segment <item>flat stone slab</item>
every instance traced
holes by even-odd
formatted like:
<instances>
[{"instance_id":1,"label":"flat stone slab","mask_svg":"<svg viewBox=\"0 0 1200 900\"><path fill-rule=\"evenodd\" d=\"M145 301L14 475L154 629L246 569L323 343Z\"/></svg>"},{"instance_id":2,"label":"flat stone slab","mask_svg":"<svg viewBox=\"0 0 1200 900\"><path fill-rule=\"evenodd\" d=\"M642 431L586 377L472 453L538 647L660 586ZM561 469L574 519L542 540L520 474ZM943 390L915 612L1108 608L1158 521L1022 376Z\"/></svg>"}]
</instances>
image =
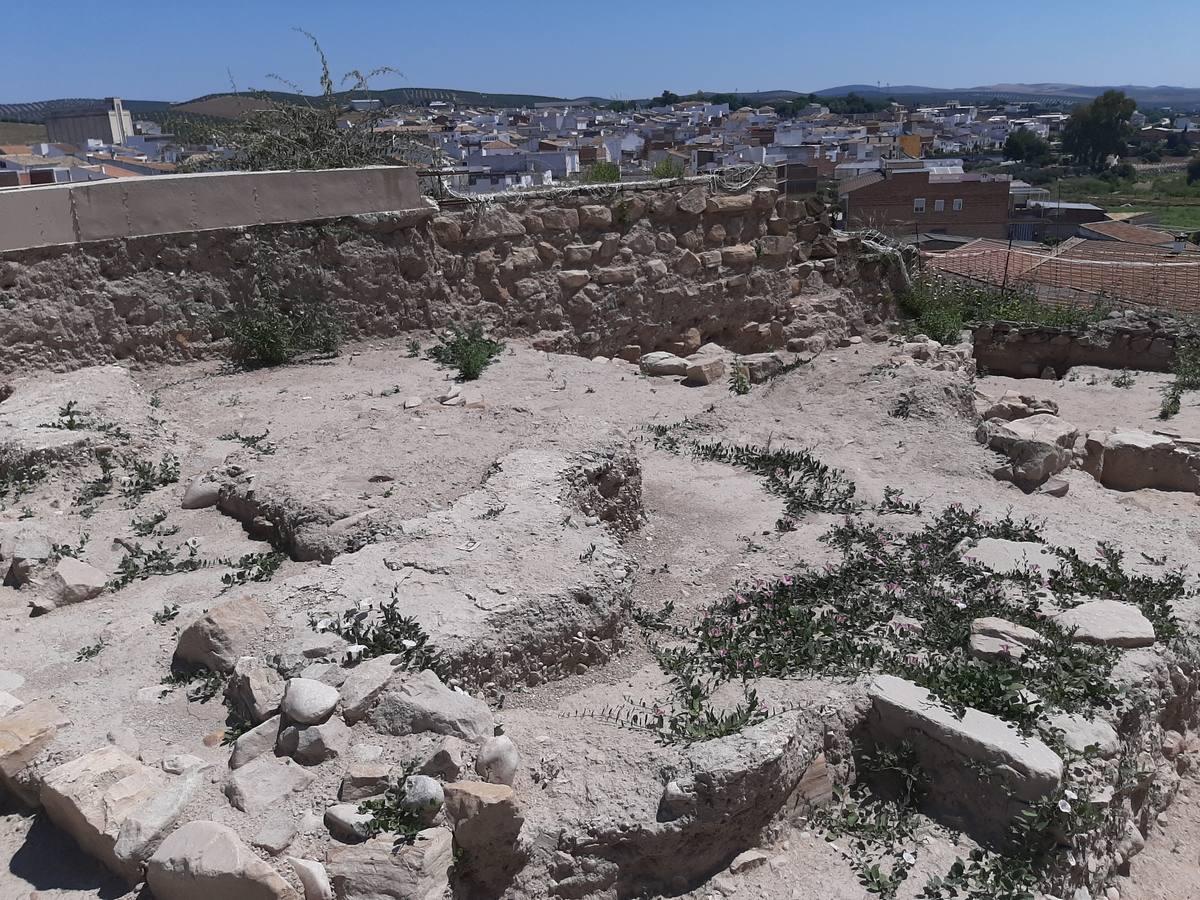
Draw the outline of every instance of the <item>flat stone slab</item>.
<instances>
[{"instance_id":1,"label":"flat stone slab","mask_svg":"<svg viewBox=\"0 0 1200 900\"><path fill-rule=\"evenodd\" d=\"M1021 659L1027 650L1046 641L1036 630L1019 625L998 617L984 617L973 620L970 627L970 647L972 654L978 658L987 659L1007 658Z\"/></svg>"},{"instance_id":2,"label":"flat stone slab","mask_svg":"<svg viewBox=\"0 0 1200 900\"><path fill-rule=\"evenodd\" d=\"M1152 646L1156 639L1153 624L1136 606L1118 601L1103 599L1086 602L1054 617L1055 622L1065 629L1075 629L1075 641L1083 643L1128 648Z\"/></svg>"},{"instance_id":3,"label":"flat stone slab","mask_svg":"<svg viewBox=\"0 0 1200 900\"><path fill-rule=\"evenodd\" d=\"M1046 573L1061 568L1062 562L1048 545L1035 542L1021 542L995 538L982 538L976 544L959 546L962 557L966 560L975 562L997 573L1004 574L1032 569Z\"/></svg>"},{"instance_id":4,"label":"flat stone slab","mask_svg":"<svg viewBox=\"0 0 1200 900\"><path fill-rule=\"evenodd\" d=\"M883 674L875 679L868 691L873 707L867 723L871 738L888 746L907 740L914 749L922 767L932 779L928 800L933 814L964 830L996 840L1003 840L1009 822L1026 804L1035 802L1058 787L1064 770L1061 758L1038 738L1022 736L1015 727L993 715L968 707L961 719L935 699L928 690L902 678ZM981 765L990 776L983 780L975 770Z\"/></svg>"}]
</instances>

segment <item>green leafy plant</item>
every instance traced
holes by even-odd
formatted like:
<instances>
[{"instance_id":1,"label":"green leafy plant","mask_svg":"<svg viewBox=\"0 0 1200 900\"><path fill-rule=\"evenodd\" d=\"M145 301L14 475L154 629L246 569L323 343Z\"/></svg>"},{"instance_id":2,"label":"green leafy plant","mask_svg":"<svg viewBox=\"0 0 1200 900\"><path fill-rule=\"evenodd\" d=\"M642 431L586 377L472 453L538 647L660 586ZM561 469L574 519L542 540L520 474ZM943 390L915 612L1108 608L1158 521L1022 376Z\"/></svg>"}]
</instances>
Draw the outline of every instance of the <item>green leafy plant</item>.
<instances>
[{"instance_id":1,"label":"green leafy plant","mask_svg":"<svg viewBox=\"0 0 1200 900\"><path fill-rule=\"evenodd\" d=\"M920 516L922 510L920 502L904 500L903 490L889 486L884 488L884 496L882 500L876 507L876 512Z\"/></svg>"},{"instance_id":2,"label":"green leafy plant","mask_svg":"<svg viewBox=\"0 0 1200 900\"><path fill-rule=\"evenodd\" d=\"M162 609L152 614L152 621L157 625L163 625L173 620L178 616L181 606L177 603L164 604Z\"/></svg>"},{"instance_id":3,"label":"green leafy plant","mask_svg":"<svg viewBox=\"0 0 1200 900\"><path fill-rule=\"evenodd\" d=\"M319 633L328 632L338 635L351 644L363 647L362 658L367 659L388 654L398 655L404 668L412 670L432 669L440 675L444 673L444 663L440 654L429 644L429 636L413 617L404 616L399 609L399 588L395 587L388 601L338 613L309 614L309 626Z\"/></svg>"},{"instance_id":4,"label":"green leafy plant","mask_svg":"<svg viewBox=\"0 0 1200 900\"><path fill-rule=\"evenodd\" d=\"M73 545L69 544L53 543L51 547L51 559L60 559L66 557L77 559L81 559L84 550L90 539L90 534L85 532L81 534L78 544Z\"/></svg>"},{"instance_id":5,"label":"green leafy plant","mask_svg":"<svg viewBox=\"0 0 1200 900\"><path fill-rule=\"evenodd\" d=\"M728 383L730 393L737 395L745 395L751 392L751 384L747 367L739 360L734 361Z\"/></svg>"},{"instance_id":6,"label":"green leafy plant","mask_svg":"<svg viewBox=\"0 0 1200 900\"><path fill-rule=\"evenodd\" d=\"M421 351L420 341L414 338L408 340L406 344L406 350L408 358L419 358Z\"/></svg>"},{"instance_id":7,"label":"green leafy plant","mask_svg":"<svg viewBox=\"0 0 1200 900\"><path fill-rule=\"evenodd\" d=\"M917 398L914 392L907 391L902 393L891 410L889 410L888 415L893 418L906 419L910 418L914 409L917 405Z\"/></svg>"},{"instance_id":8,"label":"green leafy plant","mask_svg":"<svg viewBox=\"0 0 1200 900\"><path fill-rule=\"evenodd\" d=\"M233 563L234 571L222 575L221 579L226 588L253 582L263 582L271 580L287 558L286 554L278 551L245 554Z\"/></svg>"},{"instance_id":9,"label":"green leafy plant","mask_svg":"<svg viewBox=\"0 0 1200 900\"><path fill-rule=\"evenodd\" d=\"M106 645L102 637L96 643L83 647L76 654L75 661L80 662L87 661L96 658L104 649Z\"/></svg>"},{"instance_id":10,"label":"green leafy plant","mask_svg":"<svg viewBox=\"0 0 1200 900\"><path fill-rule=\"evenodd\" d=\"M110 580L109 585L112 590L118 590L138 580L144 580L153 576L170 575L194 571L214 565L200 558L195 544L190 542L183 545L187 552L180 548L169 549L160 541L153 547L148 549L139 544L129 548L119 564L114 578Z\"/></svg>"},{"instance_id":11,"label":"green leafy plant","mask_svg":"<svg viewBox=\"0 0 1200 900\"><path fill-rule=\"evenodd\" d=\"M3 442L0 446L0 508L4 508L9 500L15 501L31 493L38 485L49 477L49 469L43 464L35 459L30 459L28 455L14 444Z\"/></svg>"},{"instance_id":12,"label":"green leafy plant","mask_svg":"<svg viewBox=\"0 0 1200 900\"><path fill-rule=\"evenodd\" d=\"M369 834L373 836L384 834L394 835L398 844L411 844L421 830L427 827L421 811L408 805L405 789L406 778L417 770L415 762L409 762L382 795L362 801L358 808L359 813L370 815Z\"/></svg>"},{"instance_id":13,"label":"green leafy plant","mask_svg":"<svg viewBox=\"0 0 1200 900\"><path fill-rule=\"evenodd\" d=\"M858 507L854 500L855 486L841 471L829 467L815 458L809 451L695 442L691 448L692 454L700 459L719 462L745 469L761 477L768 491L784 498L786 515L796 520L808 512L851 512Z\"/></svg>"},{"instance_id":14,"label":"green leafy plant","mask_svg":"<svg viewBox=\"0 0 1200 900\"><path fill-rule=\"evenodd\" d=\"M161 510L153 514L139 518L135 517L131 522L131 529L138 537L167 537L179 532L179 526L162 527L168 516L166 511Z\"/></svg>"},{"instance_id":15,"label":"green leafy plant","mask_svg":"<svg viewBox=\"0 0 1200 900\"><path fill-rule=\"evenodd\" d=\"M219 440L237 442L261 456L274 454L277 448L276 444L267 440L270 432L268 428L262 434L254 435L243 435L237 430L218 436Z\"/></svg>"},{"instance_id":16,"label":"green leafy plant","mask_svg":"<svg viewBox=\"0 0 1200 900\"><path fill-rule=\"evenodd\" d=\"M503 352L504 344L485 336L483 326L479 323L472 323L464 327L454 325L445 333L437 335L438 343L427 350L428 357L443 366L457 369L461 381L477 380L488 365Z\"/></svg>"},{"instance_id":17,"label":"green leafy plant","mask_svg":"<svg viewBox=\"0 0 1200 900\"><path fill-rule=\"evenodd\" d=\"M971 284L934 273L924 273L914 278L907 290L899 297L901 308L913 318L908 330L913 334L920 332L942 343L957 343L962 330L966 323L999 320L1054 326L1078 326L1100 321L1111 311L1111 306L1102 297L1090 306L1073 306L1042 303L1033 291L1023 286L1000 288L992 286Z\"/></svg>"},{"instance_id":18,"label":"green leafy plant","mask_svg":"<svg viewBox=\"0 0 1200 900\"><path fill-rule=\"evenodd\" d=\"M128 507L134 506L145 496L161 487L179 482L180 466L178 458L171 454L165 454L157 464L131 455L124 456L122 461L129 473L122 484L121 493Z\"/></svg>"},{"instance_id":19,"label":"green leafy plant","mask_svg":"<svg viewBox=\"0 0 1200 900\"><path fill-rule=\"evenodd\" d=\"M1111 383L1114 387L1122 389L1129 389L1133 387L1135 383L1135 378L1128 370L1122 369L1120 373L1111 379Z\"/></svg>"},{"instance_id":20,"label":"green leafy plant","mask_svg":"<svg viewBox=\"0 0 1200 900\"><path fill-rule=\"evenodd\" d=\"M641 627L648 630L662 630L667 628L667 624L675 609L675 600L667 600L659 610L651 611L635 606L632 610L633 619Z\"/></svg>"}]
</instances>

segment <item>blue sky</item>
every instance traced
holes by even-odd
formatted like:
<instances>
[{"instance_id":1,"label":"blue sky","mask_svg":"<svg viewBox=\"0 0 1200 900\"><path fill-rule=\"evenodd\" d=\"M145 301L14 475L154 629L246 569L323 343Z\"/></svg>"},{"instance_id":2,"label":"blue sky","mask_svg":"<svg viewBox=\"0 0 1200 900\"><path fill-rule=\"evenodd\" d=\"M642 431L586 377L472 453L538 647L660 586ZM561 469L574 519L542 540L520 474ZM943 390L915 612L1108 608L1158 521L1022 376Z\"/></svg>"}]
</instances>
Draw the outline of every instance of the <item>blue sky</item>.
<instances>
[{"instance_id":1,"label":"blue sky","mask_svg":"<svg viewBox=\"0 0 1200 900\"><path fill-rule=\"evenodd\" d=\"M674 0L575 2L457 0L453 3L226 0L149 2L125 6L68 0L12 0L4 7L8 26L0 55L0 103L71 96L116 95L140 99L180 100L228 88L227 68L242 88L271 86L265 75L274 72L315 90L315 60L303 37L288 30L299 25L318 35L335 71L391 65L406 76L378 79L377 87L415 86L575 96L644 97L663 91L796 89L805 91L849 83L918 84L958 88L1005 81L1200 86L1194 17L1184 5L1154 1L1133 5L1113 0L992 4L856 0L844 3L814 4L783 0L715 4Z\"/></svg>"}]
</instances>

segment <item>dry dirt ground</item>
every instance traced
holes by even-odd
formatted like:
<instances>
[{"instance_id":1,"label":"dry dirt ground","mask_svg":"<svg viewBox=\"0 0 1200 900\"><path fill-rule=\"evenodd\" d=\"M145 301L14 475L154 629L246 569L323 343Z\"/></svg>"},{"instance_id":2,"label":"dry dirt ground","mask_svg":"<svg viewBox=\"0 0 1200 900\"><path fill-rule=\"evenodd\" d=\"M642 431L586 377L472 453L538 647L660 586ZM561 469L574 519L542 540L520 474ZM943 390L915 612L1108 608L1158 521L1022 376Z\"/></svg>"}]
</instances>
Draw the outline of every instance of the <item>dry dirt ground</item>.
<instances>
[{"instance_id":1,"label":"dry dirt ground","mask_svg":"<svg viewBox=\"0 0 1200 900\"><path fill-rule=\"evenodd\" d=\"M643 468L645 523L623 546L636 563L632 600L646 611L674 602L673 622L683 623L747 578L780 575L800 561L819 565L830 551L817 540L838 518L821 514L805 517L791 533L774 530L781 504L748 472L655 449L644 426L696 418L712 436L728 442L805 448L855 481L859 497L874 504L893 486L931 511L955 503L1045 520L1047 540L1089 554L1101 539L1200 574L1198 497L1152 491L1123 494L1106 490L1081 470L1067 470L1068 496L1028 495L988 475L997 458L974 440L975 422L963 412L964 377L923 367L880 369L897 347L870 341L826 352L809 364L737 397L722 383L692 388L673 378L646 378L631 364L552 355L514 344L478 381L484 408L443 407L432 399L451 384L434 362L408 356L400 341L354 346L336 360L249 373L228 373L212 362L124 374L111 368L16 381L12 402L40 391L49 399L75 398L89 413L127 429L147 459L173 452L181 461L180 483L151 492L132 509L110 496L85 520L71 500L83 480L99 474L94 465L64 483L52 479L0 512L0 526L35 521L65 544L88 538L82 558L111 574L133 540L132 523L160 510L178 531L166 541L194 540L200 557L217 561L267 549L217 510L180 510L180 495L192 476L232 462L254 473L257 483L349 516L367 511L391 522L442 511L478 487L498 458L522 449L575 452L615 438L634 442ZM149 765L172 753L189 752L223 770L229 750L218 745L224 714L219 702L200 704L160 685L175 645L175 628L221 597L227 565L136 581L119 592L30 619L25 590L0 587L0 670L19 673L25 683L7 688L23 698L47 697L64 705L74 722L68 744L81 752L106 740L135 749ZM638 630L630 627L623 650L608 662L562 680L508 689L499 715L531 767L565 769L568 788L599 808L611 803L614 818L656 805L660 783L628 775L649 744L604 723L580 717L625 696L652 697L662 678ZM0 817L0 898L116 898L127 891L45 820L7 808ZM836 848L799 822L764 834L765 865L739 873L723 872L689 895L834 900L867 898ZM972 388L992 399L1013 388L1053 398L1079 431L1117 426L1153 430L1164 376L1137 372L1132 389L1114 387L1109 372L1078 369L1059 383L983 377ZM1121 898L1175 900L1200 897L1200 786L1191 784L1116 887ZM944 870L957 851L945 834L932 829L917 873ZM1190 396L1171 428L1200 436L1200 405ZM285 561L274 582L317 573L320 563ZM276 448L266 455L222 435L264 435ZM919 405L908 419L888 414L911 391ZM178 618L156 623L154 613L178 608ZM191 819L225 812L189 809ZM416 409L404 409L406 397L424 398ZM526 772L516 787L533 791ZM472 549L484 558L496 548Z\"/></svg>"}]
</instances>

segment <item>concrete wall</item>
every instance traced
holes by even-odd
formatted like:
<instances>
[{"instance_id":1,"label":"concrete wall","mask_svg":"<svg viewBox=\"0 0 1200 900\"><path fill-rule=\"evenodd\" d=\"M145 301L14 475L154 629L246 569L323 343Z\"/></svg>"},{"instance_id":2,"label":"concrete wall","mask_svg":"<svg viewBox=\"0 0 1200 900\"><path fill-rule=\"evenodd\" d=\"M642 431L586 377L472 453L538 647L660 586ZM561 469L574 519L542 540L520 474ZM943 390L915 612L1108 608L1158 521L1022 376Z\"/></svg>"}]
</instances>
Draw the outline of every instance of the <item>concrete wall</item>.
<instances>
[{"instance_id":1,"label":"concrete wall","mask_svg":"<svg viewBox=\"0 0 1200 900\"><path fill-rule=\"evenodd\" d=\"M60 185L0 192L0 252L43 246L321 219L419 208L422 204L415 170L398 167L375 167L358 169L174 175L70 185Z\"/></svg>"}]
</instances>

